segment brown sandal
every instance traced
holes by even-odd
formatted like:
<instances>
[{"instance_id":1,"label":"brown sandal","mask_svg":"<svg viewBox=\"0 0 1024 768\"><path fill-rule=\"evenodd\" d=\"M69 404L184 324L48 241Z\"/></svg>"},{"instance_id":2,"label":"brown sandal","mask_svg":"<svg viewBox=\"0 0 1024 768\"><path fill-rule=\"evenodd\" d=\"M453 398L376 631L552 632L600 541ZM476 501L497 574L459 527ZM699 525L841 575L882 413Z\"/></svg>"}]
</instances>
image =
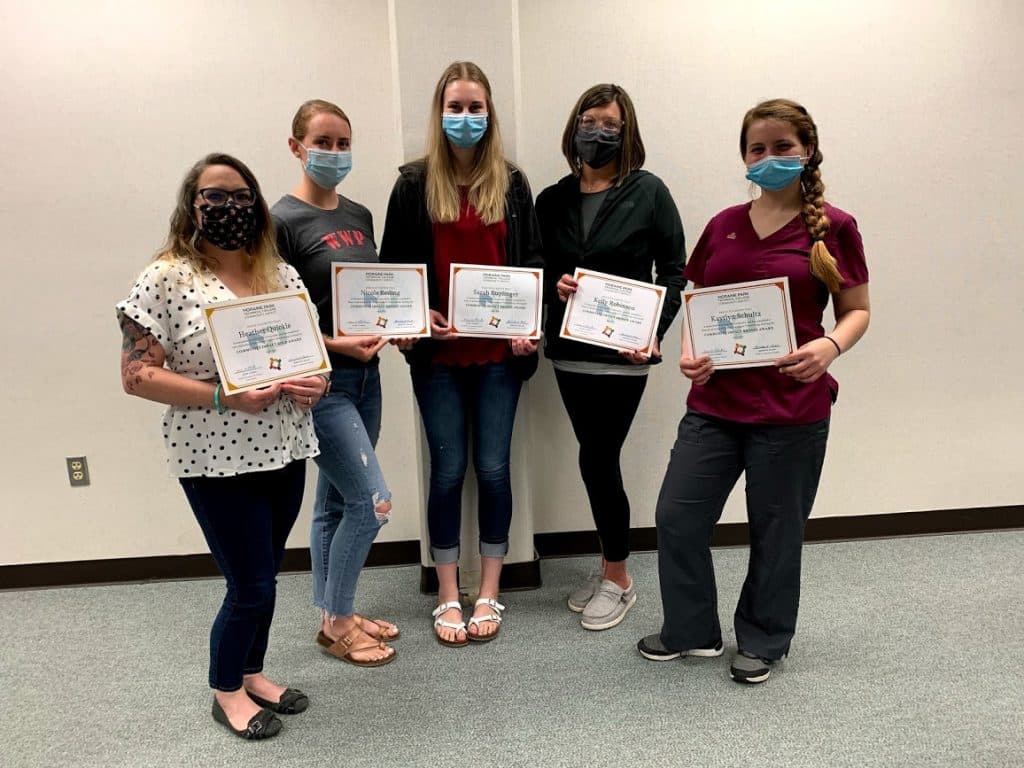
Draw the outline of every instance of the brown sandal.
<instances>
[{"instance_id":1,"label":"brown sandal","mask_svg":"<svg viewBox=\"0 0 1024 768\"><path fill-rule=\"evenodd\" d=\"M353 617L357 625L365 631L365 623L369 623L377 626L377 635L367 633L371 638L375 637L384 641L389 642L393 641L399 638L401 633L397 625L384 619L371 619L354 613ZM388 634L391 630L395 634Z\"/></svg>"},{"instance_id":2,"label":"brown sandal","mask_svg":"<svg viewBox=\"0 0 1024 768\"><path fill-rule=\"evenodd\" d=\"M376 667L386 665L395 659L398 651L389 647L381 640L376 640L364 632L360 628L356 627L347 635L335 641L330 638L321 630L317 633L316 642L324 648L325 652L353 665L363 667ZM351 657L352 653L371 649L376 647L382 650L388 649L392 652L381 659L373 660L361 660ZM360 636L366 639L360 643Z\"/></svg>"}]
</instances>

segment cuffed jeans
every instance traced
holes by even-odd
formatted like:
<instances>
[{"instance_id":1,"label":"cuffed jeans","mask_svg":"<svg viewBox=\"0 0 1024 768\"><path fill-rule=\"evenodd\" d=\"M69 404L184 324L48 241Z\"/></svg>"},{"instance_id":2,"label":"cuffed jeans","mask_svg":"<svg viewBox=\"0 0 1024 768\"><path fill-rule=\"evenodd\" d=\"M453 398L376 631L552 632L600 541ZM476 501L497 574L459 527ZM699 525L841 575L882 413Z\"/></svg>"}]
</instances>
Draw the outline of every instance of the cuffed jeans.
<instances>
[{"instance_id":1,"label":"cuffed jeans","mask_svg":"<svg viewBox=\"0 0 1024 768\"><path fill-rule=\"evenodd\" d=\"M225 597L211 629L209 683L215 690L234 691L242 687L244 674L254 674L262 671L275 604L277 574L280 568L287 538L301 507L305 476L305 461L298 460L280 469L222 477L181 477L180 482L213 556L227 583Z\"/></svg>"},{"instance_id":2,"label":"cuffed jeans","mask_svg":"<svg viewBox=\"0 0 1024 768\"><path fill-rule=\"evenodd\" d=\"M647 376L575 373L556 369L555 374L561 396L579 445L578 461L605 559L610 562L621 562L629 557L630 507L624 487L620 464L621 451L636 413L647 382Z\"/></svg>"},{"instance_id":3,"label":"cuffed jeans","mask_svg":"<svg viewBox=\"0 0 1024 768\"><path fill-rule=\"evenodd\" d=\"M659 572L664 618L661 639L667 648L678 650L711 647L721 636L710 541L728 495L742 472L746 472L746 499L751 543L748 570L734 615L735 634L739 648L767 659L778 659L787 653L795 631L799 601L804 525L811 511L824 459L829 428L829 419L806 425L784 426L736 423L712 418L690 411L682 418L657 504L656 517L658 540Z\"/></svg>"},{"instance_id":4,"label":"cuffed jeans","mask_svg":"<svg viewBox=\"0 0 1024 768\"><path fill-rule=\"evenodd\" d=\"M473 459L479 492L478 512L481 556L504 557L508 551L508 537L512 512L512 497L510 475L510 454L515 415L522 381L507 362L465 366L413 366L411 370L413 387L419 406L429 447L431 462L427 516L431 555L436 564L457 563L460 550L461 514L461 495L468 459L467 441L472 431Z\"/></svg>"},{"instance_id":5,"label":"cuffed jeans","mask_svg":"<svg viewBox=\"0 0 1024 768\"><path fill-rule=\"evenodd\" d=\"M332 616L352 614L358 578L380 527L388 520L388 513L377 514L377 507L391 498L374 450L380 431L382 403L379 373L377 367L336 369L332 372L329 395L319 401L312 411L321 453L315 460L320 472L317 484L310 539L314 604Z\"/></svg>"}]
</instances>

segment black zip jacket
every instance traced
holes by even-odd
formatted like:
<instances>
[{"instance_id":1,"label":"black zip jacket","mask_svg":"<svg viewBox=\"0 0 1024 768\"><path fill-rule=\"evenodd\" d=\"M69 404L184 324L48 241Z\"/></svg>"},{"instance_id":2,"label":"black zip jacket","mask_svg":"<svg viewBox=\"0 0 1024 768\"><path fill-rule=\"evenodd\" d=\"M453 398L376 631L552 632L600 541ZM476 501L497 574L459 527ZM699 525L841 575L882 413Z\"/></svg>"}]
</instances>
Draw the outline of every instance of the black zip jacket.
<instances>
[{"instance_id":1,"label":"black zip jacket","mask_svg":"<svg viewBox=\"0 0 1024 768\"><path fill-rule=\"evenodd\" d=\"M544 247L545 269L545 292L548 310L545 332L545 355L552 359L632 365L614 350L558 338L566 305L557 297L556 284L563 274L572 275L577 266L649 283L653 282L667 289L657 333L660 342L679 310L685 280L682 274L685 263L685 240L680 216L668 189L658 177L642 170L629 173L620 186L612 187L603 201L585 241L582 232L581 196L578 177L570 174L545 190L537 197L536 208ZM652 358L651 363L660 362L660 358ZM658 276L653 280L652 267Z\"/></svg>"},{"instance_id":2,"label":"black zip jacket","mask_svg":"<svg viewBox=\"0 0 1024 768\"><path fill-rule=\"evenodd\" d=\"M434 256L433 226L426 206L426 165L423 159L401 166L389 200L379 254L381 263L422 263L427 265L428 297L431 308L447 315L447 307L441 307L433 262ZM509 163L509 188L506 198L506 254L509 267L542 268L544 264L539 228L528 181L517 167ZM423 338L404 354L409 365L428 365L432 359L434 346L439 342ZM509 357L512 365L525 381L537 370L538 355Z\"/></svg>"}]
</instances>

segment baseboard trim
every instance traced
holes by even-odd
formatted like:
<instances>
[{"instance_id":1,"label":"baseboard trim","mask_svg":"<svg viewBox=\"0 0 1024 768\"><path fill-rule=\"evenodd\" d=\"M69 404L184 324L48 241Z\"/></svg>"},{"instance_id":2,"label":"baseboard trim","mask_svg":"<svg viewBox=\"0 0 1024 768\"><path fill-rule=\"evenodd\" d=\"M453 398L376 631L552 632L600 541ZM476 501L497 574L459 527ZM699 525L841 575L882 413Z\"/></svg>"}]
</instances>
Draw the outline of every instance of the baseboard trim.
<instances>
[{"instance_id":1,"label":"baseboard trim","mask_svg":"<svg viewBox=\"0 0 1024 768\"><path fill-rule=\"evenodd\" d=\"M218 576L217 568L210 554L125 558L0 566L0 589L21 589L200 578ZM807 542L864 539L1016 529L1024 528L1024 505L927 511L862 516L813 518L807 522L805 537ZM541 582L539 560L545 558L595 554L600 551L595 531L540 533L535 538L536 558L528 562L507 564L503 570L502 589L529 589L539 587ZM421 562L419 541L398 541L374 544L366 566L412 565ZM716 526L712 546L741 546L749 543L747 523L725 523ZM656 529L648 527L631 530L632 551L651 551L657 548ZM282 572L301 572L311 569L308 549L293 549L286 552ZM420 587L423 592L437 592L434 569L421 567Z\"/></svg>"}]
</instances>

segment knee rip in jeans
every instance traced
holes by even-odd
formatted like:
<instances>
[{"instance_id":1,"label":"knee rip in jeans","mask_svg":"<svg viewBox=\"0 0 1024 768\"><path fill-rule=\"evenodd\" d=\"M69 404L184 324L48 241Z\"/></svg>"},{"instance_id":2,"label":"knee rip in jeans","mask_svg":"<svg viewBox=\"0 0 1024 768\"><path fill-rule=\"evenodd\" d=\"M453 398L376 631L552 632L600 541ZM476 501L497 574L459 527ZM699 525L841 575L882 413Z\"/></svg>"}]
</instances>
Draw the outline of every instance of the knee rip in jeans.
<instances>
[{"instance_id":1,"label":"knee rip in jeans","mask_svg":"<svg viewBox=\"0 0 1024 768\"><path fill-rule=\"evenodd\" d=\"M373 493L374 513L378 523L381 527L389 521L392 508L392 504L390 499L382 499L380 493Z\"/></svg>"}]
</instances>

